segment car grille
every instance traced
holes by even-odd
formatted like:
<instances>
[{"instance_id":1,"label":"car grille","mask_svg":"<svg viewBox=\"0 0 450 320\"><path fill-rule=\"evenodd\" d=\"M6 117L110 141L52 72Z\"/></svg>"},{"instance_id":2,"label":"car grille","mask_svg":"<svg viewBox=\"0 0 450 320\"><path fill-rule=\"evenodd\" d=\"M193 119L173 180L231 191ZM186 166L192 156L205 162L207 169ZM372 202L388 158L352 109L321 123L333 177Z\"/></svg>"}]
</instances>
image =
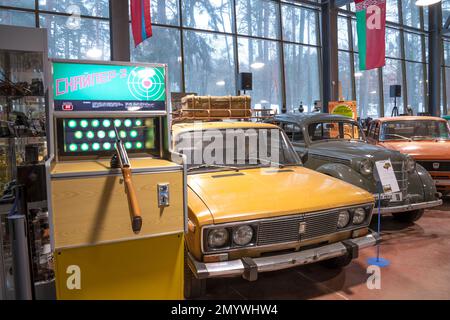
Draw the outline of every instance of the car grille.
<instances>
[{"instance_id":1,"label":"car grille","mask_svg":"<svg viewBox=\"0 0 450 320\"><path fill-rule=\"evenodd\" d=\"M418 161L417 163L424 167L427 171L450 171L450 161ZM434 163L439 163L439 168L437 169L436 170L433 166Z\"/></svg>"},{"instance_id":2,"label":"car grille","mask_svg":"<svg viewBox=\"0 0 450 320\"><path fill-rule=\"evenodd\" d=\"M338 212L327 212L325 213L309 214L293 217L294 218L278 219L259 223L257 243L258 246L306 240L328 235L336 232L337 228ZM299 233L300 223L305 223L306 232L302 234Z\"/></svg>"},{"instance_id":3,"label":"car grille","mask_svg":"<svg viewBox=\"0 0 450 320\"><path fill-rule=\"evenodd\" d=\"M392 162L394 172L396 176L400 190L403 196L402 198L404 199L407 197L408 193L408 173L405 168L404 165L405 165L403 161L398 161L396 162Z\"/></svg>"}]
</instances>

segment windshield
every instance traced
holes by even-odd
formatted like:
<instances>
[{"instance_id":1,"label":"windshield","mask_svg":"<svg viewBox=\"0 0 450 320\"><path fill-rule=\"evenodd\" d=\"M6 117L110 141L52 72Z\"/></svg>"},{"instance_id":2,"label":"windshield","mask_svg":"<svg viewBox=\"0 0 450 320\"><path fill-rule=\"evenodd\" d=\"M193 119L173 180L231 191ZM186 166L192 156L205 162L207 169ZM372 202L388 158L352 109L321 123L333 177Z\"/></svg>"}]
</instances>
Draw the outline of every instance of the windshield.
<instances>
[{"instance_id":1,"label":"windshield","mask_svg":"<svg viewBox=\"0 0 450 320\"><path fill-rule=\"evenodd\" d=\"M212 129L184 132L176 136L174 148L175 151L186 155L188 170L193 171L199 169L239 170L240 168L272 166L281 167L288 165L297 165L301 164L299 159L292 147L278 128L272 129L266 129L245 128L243 129Z\"/></svg>"},{"instance_id":2,"label":"windshield","mask_svg":"<svg viewBox=\"0 0 450 320\"><path fill-rule=\"evenodd\" d=\"M445 121L427 120L414 120L408 121L402 120L404 121L393 121L382 124L382 130L380 139L383 141L396 140L433 140L437 139L442 140L450 140L450 135L448 125Z\"/></svg>"},{"instance_id":3,"label":"windshield","mask_svg":"<svg viewBox=\"0 0 450 320\"><path fill-rule=\"evenodd\" d=\"M313 123L308 126L308 133L311 141L336 140L344 139L347 140L359 140L363 141L364 136L360 128L356 123L345 121L325 121L323 122L319 122Z\"/></svg>"}]
</instances>

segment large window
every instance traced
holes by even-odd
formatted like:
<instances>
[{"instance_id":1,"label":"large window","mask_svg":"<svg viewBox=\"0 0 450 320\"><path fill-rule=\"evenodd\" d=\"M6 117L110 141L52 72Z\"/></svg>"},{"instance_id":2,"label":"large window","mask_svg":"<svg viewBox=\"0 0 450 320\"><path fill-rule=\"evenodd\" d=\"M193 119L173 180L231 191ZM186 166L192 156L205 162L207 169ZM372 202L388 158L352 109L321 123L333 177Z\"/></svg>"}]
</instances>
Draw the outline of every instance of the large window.
<instances>
[{"instance_id":1,"label":"large window","mask_svg":"<svg viewBox=\"0 0 450 320\"><path fill-rule=\"evenodd\" d=\"M253 89L250 93L252 97L253 103L256 107L265 108L276 108L279 112L282 103L281 98L281 89L280 54L279 42L267 40L260 40L248 38L239 38L238 43L239 70L243 72L253 72Z\"/></svg>"},{"instance_id":2,"label":"large window","mask_svg":"<svg viewBox=\"0 0 450 320\"><path fill-rule=\"evenodd\" d=\"M395 59L386 59L386 64L383 68L383 81L384 103L384 112L386 116L391 116L395 105L396 105L400 113L404 113L403 104L403 98L395 98L390 97L390 85L402 85L403 83L402 61Z\"/></svg>"},{"instance_id":3,"label":"large window","mask_svg":"<svg viewBox=\"0 0 450 320\"><path fill-rule=\"evenodd\" d=\"M48 38L49 56L53 58L75 59L110 60L110 41L109 18L109 0L99 0L95 1L79 0L48 0L44 1L26 0L19 0L12 1L0 0L0 24L4 24L35 27L48 28Z\"/></svg>"},{"instance_id":4,"label":"large window","mask_svg":"<svg viewBox=\"0 0 450 320\"><path fill-rule=\"evenodd\" d=\"M185 49L184 47L185 59L185 71L186 91L198 93L200 95L226 95L235 92L235 79L234 75L235 67L233 52L233 40L231 36L190 31L184 31Z\"/></svg>"},{"instance_id":5,"label":"large window","mask_svg":"<svg viewBox=\"0 0 450 320\"><path fill-rule=\"evenodd\" d=\"M306 110L312 110L315 100L321 100L320 71L320 39L319 18L320 8L309 3L303 5L298 1L258 0L152 0L153 37L136 47L131 46L131 57L133 61L168 63L170 87L171 91L194 92L203 95L233 95L239 92L236 81L238 72L251 72L253 76L253 90L245 92L252 96L252 105L258 108L271 108L281 111L285 106L287 110L297 109L302 102Z\"/></svg>"}]
</instances>

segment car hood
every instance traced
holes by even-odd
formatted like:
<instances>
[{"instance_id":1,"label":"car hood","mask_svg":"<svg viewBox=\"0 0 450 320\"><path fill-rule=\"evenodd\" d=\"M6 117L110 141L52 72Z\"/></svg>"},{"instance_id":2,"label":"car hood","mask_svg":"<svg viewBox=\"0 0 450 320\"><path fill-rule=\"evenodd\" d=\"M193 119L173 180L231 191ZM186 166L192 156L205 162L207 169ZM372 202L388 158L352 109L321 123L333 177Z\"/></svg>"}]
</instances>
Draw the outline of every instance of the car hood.
<instances>
[{"instance_id":1,"label":"car hood","mask_svg":"<svg viewBox=\"0 0 450 320\"><path fill-rule=\"evenodd\" d=\"M273 168L258 168L242 170L238 172L226 171L192 174L188 175L188 186L204 203L209 209L215 223L221 223L275 217L285 215L319 211L352 205L369 203L373 202L373 196L364 190L339 180L302 167L287 167L283 169Z\"/></svg>"},{"instance_id":2,"label":"car hood","mask_svg":"<svg viewBox=\"0 0 450 320\"><path fill-rule=\"evenodd\" d=\"M343 159L352 160L360 158L370 158L376 161L389 159L394 160L400 160L403 156L398 152L394 151L364 142L356 141L347 141L342 140L338 141L327 141L315 143L311 145L310 150L311 153L320 153L318 154Z\"/></svg>"},{"instance_id":3,"label":"car hood","mask_svg":"<svg viewBox=\"0 0 450 320\"><path fill-rule=\"evenodd\" d=\"M380 143L381 146L407 154L418 160L450 160L450 141L399 141L395 142L384 142Z\"/></svg>"}]
</instances>

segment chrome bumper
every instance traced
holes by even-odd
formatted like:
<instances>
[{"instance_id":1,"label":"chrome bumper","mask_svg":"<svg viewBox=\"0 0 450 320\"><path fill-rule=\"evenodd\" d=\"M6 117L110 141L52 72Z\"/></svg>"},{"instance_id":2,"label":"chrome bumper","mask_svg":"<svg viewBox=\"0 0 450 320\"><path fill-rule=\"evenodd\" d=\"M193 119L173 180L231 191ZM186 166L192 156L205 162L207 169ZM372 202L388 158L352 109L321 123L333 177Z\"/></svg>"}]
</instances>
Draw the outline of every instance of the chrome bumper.
<instances>
[{"instance_id":1,"label":"chrome bumper","mask_svg":"<svg viewBox=\"0 0 450 320\"><path fill-rule=\"evenodd\" d=\"M443 201L441 199L437 200L426 202L410 204L396 206L390 207L384 207L380 208L380 213L383 214L395 213L416 210L429 208L437 206L442 205ZM373 214L378 214L378 209L376 206L373 210Z\"/></svg>"},{"instance_id":2,"label":"chrome bumper","mask_svg":"<svg viewBox=\"0 0 450 320\"><path fill-rule=\"evenodd\" d=\"M192 271L198 279L203 279L219 277L227 277L242 276L249 281L256 280L258 273L273 271L284 269L316 262L349 254L351 254L353 258L357 258L359 250L367 247L374 246L379 240L378 233L372 232L365 236L347 240L307 250L290 253L257 258L250 258L246 257L234 260L222 262L204 263L198 261L188 253L188 264Z\"/></svg>"}]
</instances>

